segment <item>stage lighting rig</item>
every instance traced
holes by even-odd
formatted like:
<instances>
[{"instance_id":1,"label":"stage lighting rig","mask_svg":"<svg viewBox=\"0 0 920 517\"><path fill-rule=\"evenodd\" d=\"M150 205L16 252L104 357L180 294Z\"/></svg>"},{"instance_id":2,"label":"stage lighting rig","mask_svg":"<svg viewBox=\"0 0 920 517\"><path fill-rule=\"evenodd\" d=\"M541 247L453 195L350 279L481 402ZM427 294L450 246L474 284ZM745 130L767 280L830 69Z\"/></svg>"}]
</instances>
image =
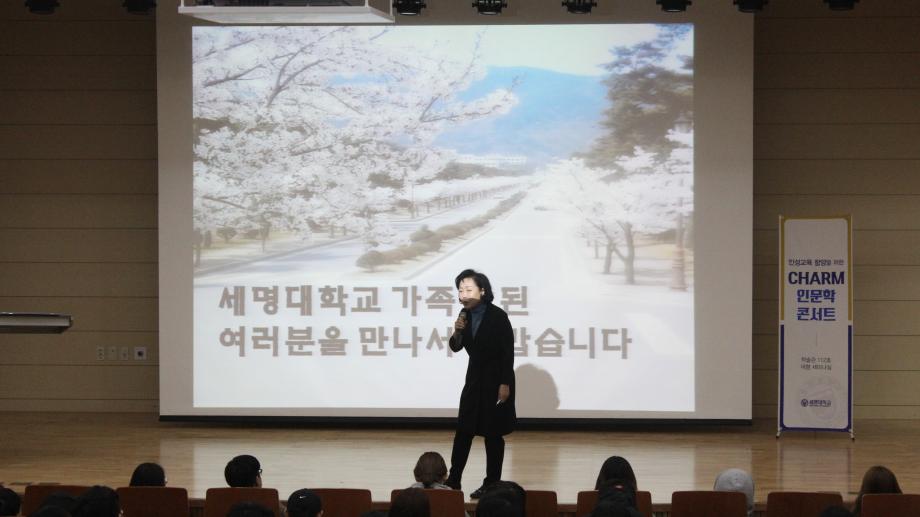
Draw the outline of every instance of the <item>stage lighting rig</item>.
<instances>
[{"instance_id":1,"label":"stage lighting rig","mask_svg":"<svg viewBox=\"0 0 920 517\"><path fill-rule=\"evenodd\" d=\"M593 0L562 0L562 6L567 8L567 12L574 14L589 14L593 7L597 6L597 3Z\"/></svg>"},{"instance_id":2,"label":"stage lighting rig","mask_svg":"<svg viewBox=\"0 0 920 517\"><path fill-rule=\"evenodd\" d=\"M768 4L769 0L734 0L734 3L737 7L739 11L746 13L754 13L762 11L767 4Z\"/></svg>"},{"instance_id":3,"label":"stage lighting rig","mask_svg":"<svg viewBox=\"0 0 920 517\"><path fill-rule=\"evenodd\" d=\"M415 16L420 14L422 9L428 6L423 0L394 0L392 5L398 14L406 16Z\"/></svg>"},{"instance_id":4,"label":"stage lighting rig","mask_svg":"<svg viewBox=\"0 0 920 517\"><path fill-rule=\"evenodd\" d=\"M471 5L476 8L478 13L482 15L497 15L501 14L503 8L505 8L509 5L503 0L475 0Z\"/></svg>"},{"instance_id":5,"label":"stage lighting rig","mask_svg":"<svg viewBox=\"0 0 920 517\"><path fill-rule=\"evenodd\" d=\"M656 4L660 6L663 11L668 12L685 12L688 6L692 4L692 0L656 0Z\"/></svg>"}]
</instances>

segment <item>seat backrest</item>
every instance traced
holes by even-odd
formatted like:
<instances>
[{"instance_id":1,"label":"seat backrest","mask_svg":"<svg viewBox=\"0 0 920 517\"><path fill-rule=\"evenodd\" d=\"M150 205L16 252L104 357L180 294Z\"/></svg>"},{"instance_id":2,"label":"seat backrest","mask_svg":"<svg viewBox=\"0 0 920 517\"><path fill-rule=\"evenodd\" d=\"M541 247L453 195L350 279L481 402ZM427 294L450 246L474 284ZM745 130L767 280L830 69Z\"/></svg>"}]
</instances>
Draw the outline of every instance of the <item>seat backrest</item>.
<instances>
[{"instance_id":1,"label":"seat backrest","mask_svg":"<svg viewBox=\"0 0 920 517\"><path fill-rule=\"evenodd\" d=\"M173 487L121 487L116 490L119 497L119 501L124 517L189 517L189 502L187 490L183 488Z\"/></svg>"},{"instance_id":2,"label":"seat backrest","mask_svg":"<svg viewBox=\"0 0 920 517\"><path fill-rule=\"evenodd\" d=\"M430 509L432 517L465 517L464 495L462 491L457 490L437 489L423 489L429 498ZM403 490L397 489L391 492L391 505L396 498Z\"/></svg>"},{"instance_id":3,"label":"seat backrest","mask_svg":"<svg viewBox=\"0 0 920 517\"><path fill-rule=\"evenodd\" d=\"M652 517L652 502L651 493L648 491L637 491L636 496L637 510L645 517Z\"/></svg>"},{"instance_id":4,"label":"seat backrest","mask_svg":"<svg viewBox=\"0 0 920 517\"><path fill-rule=\"evenodd\" d=\"M363 514L372 510L372 495L369 489L330 488L322 488L320 489L310 489L321 498L324 517L359 517Z\"/></svg>"},{"instance_id":5,"label":"seat backrest","mask_svg":"<svg viewBox=\"0 0 920 517\"><path fill-rule=\"evenodd\" d=\"M555 491L532 490L526 490L525 509L526 507L526 517L558 517L558 510L557 495Z\"/></svg>"},{"instance_id":6,"label":"seat backrest","mask_svg":"<svg viewBox=\"0 0 920 517\"><path fill-rule=\"evenodd\" d=\"M837 493L799 492L783 492L772 492L768 494L766 514L767 517L815 517L828 507L833 506L843 506L842 495Z\"/></svg>"},{"instance_id":7,"label":"seat backrest","mask_svg":"<svg viewBox=\"0 0 920 517\"><path fill-rule=\"evenodd\" d=\"M670 517L710 517L714 516L725 517L747 517L747 500L745 494L738 492L716 491L680 491L672 493Z\"/></svg>"},{"instance_id":8,"label":"seat backrest","mask_svg":"<svg viewBox=\"0 0 920 517\"><path fill-rule=\"evenodd\" d=\"M27 485L24 494L21 506L21 511L22 515L28 515L39 509L42 502L53 493L62 492L75 496L79 496L91 487L88 486L76 485L36 484L38 485Z\"/></svg>"},{"instance_id":9,"label":"seat backrest","mask_svg":"<svg viewBox=\"0 0 920 517\"><path fill-rule=\"evenodd\" d=\"M276 517L281 517L278 490L270 488L210 488L206 492L204 511L204 517L225 517L232 506L240 502L254 502L262 505L272 510Z\"/></svg>"},{"instance_id":10,"label":"seat backrest","mask_svg":"<svg viewBox=\"0 0 920 517\"><path fill-rule=\"evenodd\" d=\"M599 493L595 490L589 491L582 491L577 494L576 507L576 517L582 517L592 512L598 501ZM645 517L652 517L652 504L651 493L647 491L636 491L636 502L637 510Z\"/></svg>"},{"instance_id":11,"label":"seat backrest","mask_svg":"<svg viewBox=\"0 0 920 517\"><path fill-rule=\"evenodd\" d=\"M576 517L582 517L592 512L598 501L598 490L591 490L589 491L581 491L577 493L576 508Z\"/></svg>"},{"instance_id":12,"label":"seat backrest","mask_svg":"<svg viewBox=\"0 0 920 517\"><path fill-rule=\"evenodd\" d=\"M861 506L861 517L881 517L904 516L915 516L920 515L920 495L916 494L867 494L863 496Z\"/></svg>"}]
</instances>

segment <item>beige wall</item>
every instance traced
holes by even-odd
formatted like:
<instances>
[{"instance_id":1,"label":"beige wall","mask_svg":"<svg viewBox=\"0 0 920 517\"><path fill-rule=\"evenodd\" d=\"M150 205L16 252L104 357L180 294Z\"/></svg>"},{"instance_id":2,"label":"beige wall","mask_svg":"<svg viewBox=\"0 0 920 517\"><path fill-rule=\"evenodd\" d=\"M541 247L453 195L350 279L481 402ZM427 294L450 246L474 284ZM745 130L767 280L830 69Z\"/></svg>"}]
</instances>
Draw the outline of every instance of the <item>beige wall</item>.
<instances>
[{"instance_id":1,"label":"beige wall","mask_svg":"<svg viewBox=\"0 0 920 517\"><path fill-rule=\"evenodd\" d=\"M117 0L65 0L53 16L31 15L19 0L0 3L0 311L59 311L73 314L75 326L63 335L0 335L0 409L157 411L157 235L155 18L128 15ZM147 347L150 353L148 361L96 360L96 346Z\"/></svg>"},{"instance_id":2,"label":"beige wall","mask_svg":"<svg viewBox=\"0 0 920 517\"><path fill-rule=\"evenodd\" d=\"M153 17L130 16L113 0L66 0L54 17L31 16L19 1L0 4L0 310L49 310L73 313L75 328L60 336L0 336L0 409L155 411L157 406L157 306L155 29ZM753 404L755 416L774 416L776 400L776 222L778 214L853 213L854 219L856 302L856 417L920 418L920 286L920 37L920 15L904 0L862 2L853 13L832 13L818 0L773 0L764 14L757 16L755 42L755 131ZM97 346L148 346L148 361L95 360ZM158 9L171 9L173 2L165 0Z\"/></svg>"},{"instance_id":3,"label":"beige wall","mask_svg":"<svg viewBox=\"0 0 920 517\"><path fill-rule=\"evenodd\" d=\"M920 277L920 36L920 16L916 3L897 0L861 2L852 13L834 13L815 0L773 0L755 25L754 229L753 415L774 417L776 409L777 343L777 215L791 215L852 213L854 225L855 337L855 417L860 418L920 418Z\"/></svg>"}]
</instances>

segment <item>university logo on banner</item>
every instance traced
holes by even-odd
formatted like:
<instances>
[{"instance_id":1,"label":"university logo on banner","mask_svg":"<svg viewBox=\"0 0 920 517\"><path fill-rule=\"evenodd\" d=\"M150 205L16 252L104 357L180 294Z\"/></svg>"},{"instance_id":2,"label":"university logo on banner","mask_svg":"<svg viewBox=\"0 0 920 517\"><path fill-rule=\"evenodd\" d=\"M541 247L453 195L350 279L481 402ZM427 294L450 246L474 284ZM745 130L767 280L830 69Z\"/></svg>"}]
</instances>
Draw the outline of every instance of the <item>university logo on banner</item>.
<instances>
[{"instance_id":1,"label":"university logo on banner","mask_svg":"<svg viewBox=\"0 0 920 517\"><path fill-rule=\"evenodd\" d=\"M789 430L819 430L853 432L852 421L853 390L852 385L853 332L852 285L852 253L851 220L850 216L819 218L780 217L779 376L779 401L778 432Z\"/></svg>"}]
</instances>

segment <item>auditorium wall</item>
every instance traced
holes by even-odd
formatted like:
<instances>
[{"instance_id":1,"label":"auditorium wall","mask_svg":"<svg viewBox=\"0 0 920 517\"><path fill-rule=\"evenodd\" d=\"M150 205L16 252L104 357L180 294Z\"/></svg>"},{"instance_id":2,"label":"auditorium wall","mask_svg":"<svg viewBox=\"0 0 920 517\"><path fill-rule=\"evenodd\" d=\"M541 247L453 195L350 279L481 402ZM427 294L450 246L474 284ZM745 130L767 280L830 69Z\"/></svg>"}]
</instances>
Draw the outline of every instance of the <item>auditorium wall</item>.
<instances>
[{"instance_id":1,"label":"auditorium wall","mask_svg":"<svg viewBox=\"0 0 920 517\"><path fill-rule=\"evenodd\" d=\"M56 311L74 314L75 326L63 335L6 335L0 338L0 410L156 412L158 388L157 333L157 219L156 18L128 15L116 0L63 0L54 16L31 15L20 1L0 3L0 311ZM855 295L855 383L856 418L920 418L920 342L920 144L920 13L910 1L884 0L860 3L852 13L831 12L820 0L773 0L755 22L754 147L753 416L772 417L776 409L777 215L854 214ZM535 0L514 2L510 13L523 21L578 21L544 2L531 12L524 9ZM173 16L174 1L159 1L160 16ZM134 347L147 347L147 360L134 360ZM624 0L599 0L608 11ZM426 15L437 18L434 2ZM96 359L101 346L107 359ZM470 12L464 21L477 21Z\"/></svg>"}]
</instances>

